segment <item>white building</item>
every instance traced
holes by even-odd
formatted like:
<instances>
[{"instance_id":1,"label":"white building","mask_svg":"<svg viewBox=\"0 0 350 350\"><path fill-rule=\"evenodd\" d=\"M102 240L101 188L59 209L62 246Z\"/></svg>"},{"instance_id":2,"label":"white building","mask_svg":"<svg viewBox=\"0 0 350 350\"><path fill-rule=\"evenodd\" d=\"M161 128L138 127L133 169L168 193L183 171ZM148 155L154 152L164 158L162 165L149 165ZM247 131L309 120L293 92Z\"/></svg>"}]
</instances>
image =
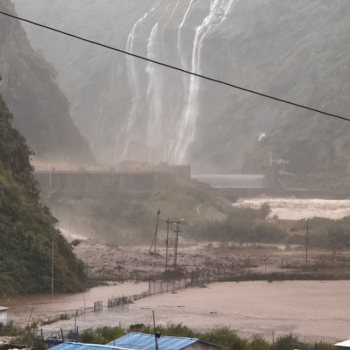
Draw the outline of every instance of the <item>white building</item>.
<instances>
[{"instance_id":1,"label":"white building","mask_svg":"<svg viewBox=\"0 0 350 350\"><path fill-rule=\"evenodd\" d=\"M334 345L336 346L344 348L350 348L350 340L348 340L341 342Z\"/></svg>"},{"instance_id":2,"label":"white building","mask_svg":"<svg viewBox=\"0 0 350 350\"><path fill-rule=\"evenodd\" d=\"M0 323L6 324L7 322L7 312L8 308L4 307L1 307L0 305Z\"/></svg>"}]
</instances>

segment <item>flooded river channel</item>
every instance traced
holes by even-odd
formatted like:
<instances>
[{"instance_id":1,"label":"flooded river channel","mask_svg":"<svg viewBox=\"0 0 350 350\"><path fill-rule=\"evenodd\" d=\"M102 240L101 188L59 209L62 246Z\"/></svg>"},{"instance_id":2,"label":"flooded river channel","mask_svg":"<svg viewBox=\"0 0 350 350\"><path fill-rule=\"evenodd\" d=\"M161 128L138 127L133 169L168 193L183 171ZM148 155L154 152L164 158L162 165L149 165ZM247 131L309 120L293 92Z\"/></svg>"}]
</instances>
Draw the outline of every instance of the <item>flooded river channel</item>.
<instances>
[{"instance_id":1,"label":"flooded river channel","mask_svg":"<svg viewBox=\"0 0 350 350\"><path fill-rule=\"evenodd\" d=\"M217 283L209 285L208 288L193 288L149 297L137 301L124 308L108 309L105 304L102 312L98 313L88 312L84 315L77 318L76 322L80 329L106 325L113 326L121 324L124 328L135 323L151 324L152 320L152 310L156 311L156 320L158 324L175 323L182 323L194 329L203 331L224 325L236 330L240 336L249 337L258 333L270 341L274 330L276 336L292 332L300 335L303 340L313 340L334 341L349 338L349 316L348 311L350 307L349 281L330 281L326 282L312 281L269 282ZM27 323L33 303L34 307L32 317L46 316L53 312L57 313L83 306L83 294L73 296L57 295L53 301L49 300L45 297L35 297L16 299L5 302L5 306L10 306L9 319ZM127 284L116 286L95 288L85 294L85 302L90 304L95 300L101 300L114 295L145 290L146 284ZM61 321L42 327L47 332L62 329L74 329L74 318L69 320Z\"/></svg>"},{"instance_id":2,"label":"flooded river channel","mask_svg":"<svg viewBox=\"0 0 350 350\"><path fill-rule=\"evenodd\" d=\"M269 198L262 197L258 198L241 199L234 203L232 207L250 207L256 209L260 207L264 203L268 203L271 207L270 217L276 215L283 220L297 220L315 217L324 217L332 219L339 219L350 215L350 200L335 200L313 199L283 198Z\"/></svg>"},{"instance_id":3,"label":"flooded river channel","mask_svg":"<svg viewBox=\"0 0 350 350\"><path fill-rule=\"evenodd\" d=\"M221 326L228 326L237 331L240 336L249 337L258 334L272 342L272 331L276 336L292 332L299 335L303 341L332 341L349 339L350 281L288 281L284 282L266 282L216 283L208 285L208 288L190 288L176 292L157 295L138 300L124 307L107 309L107 299L114 297L128 296L146 291L149 283L137 283L129 282L120 284L94 288L82 294L54 295L53 300L49 295L44 295L0 300L0 306L9 307L8 319L25 326L30 321L41 319L45 320L56 315L84 310L84 304L87 312L75 319L63 320L43 326L44 332L58 331L61 327L66 330L73 329L76 322L80 330L100 326L120 326L125 327L137 323L152 324L152 310L156 310L156 324L181 323L198 331L206 331ZM313 200L289 198L256 198L254 199L243 199L232 205L244 207L258 207L265 202L270 203L272 210L271 216L278 215L280 219L293 220L318 216L333 218L340 218L350 214L350 200ZM86 248L83 243L78 247L77 254L81 259L94 253L97 267L104 251L109 254L109 260L119 264L124 261L126 266L137 258L142 259L134 264L142 266L149 260L148 248L143 251L134 247L128 249L124 247L112 248L99 243L99 249L91 249L98 243L86 241ZM225 257L220 250L198 245L189 248L181 259L196 257L202 262L208 255L214 260L227 259L226 255L236 259L246 254L253 260L257 258L258 251L246 248L242 250L225 251ZM261 251L260 255L268 254L280 261L281 250L277 249L269 251ZM92 312L91 308L96 301L103 301L103 311L96 313ZM285 253L294 256L298 251Z\"/></svg>"},{"instance_id":4,"label":"flooded river channel","mask_svg":"<svg viewBox=\"0 0 350 350\"><path fill-rule=\"evenodd\" d=\"M49 295L38 295L0 300L0 306L9 307L8 316L8 320L20 325L26 325L29 321L46 320L55 316L66 313L73 313L78 310L80 314L86 308L86 314L92 313L94 302L101 301L107 309L108 299L131 295L141 293L148 289L148 283L143 283L124 282L126 283L113 284L109 286L103 286L90 289L84 293L74 294L54 294L53 298Z\"/></svg>"}]
</instances>

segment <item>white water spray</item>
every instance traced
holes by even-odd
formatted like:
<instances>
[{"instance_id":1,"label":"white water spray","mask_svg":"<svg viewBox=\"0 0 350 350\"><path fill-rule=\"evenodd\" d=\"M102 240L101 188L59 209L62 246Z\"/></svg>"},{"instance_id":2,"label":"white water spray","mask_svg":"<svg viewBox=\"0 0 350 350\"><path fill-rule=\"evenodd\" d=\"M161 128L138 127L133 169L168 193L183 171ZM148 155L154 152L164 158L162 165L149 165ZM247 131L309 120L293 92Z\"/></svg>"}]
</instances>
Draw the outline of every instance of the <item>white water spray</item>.
<instances>
[{"instance_id":1,"label":"white water spray","mask_svg":"<svg viewBox=\"0 0 350 350\"><path fill-rule=\"evenodd\" d=\"M187 104L181 118L175 149L177 163L184 164L188 157L188 152L189 146L195 139L195 126L197 118L199 114L199 98L200 78L191 75L190 81L189 96ZM222 5L227 4L225 0L215 0L211 2L209 13L204 19L201 25L196 29L193 47L191 65L191 71L199 74L201 72L200 68L201 60L201 48L205 37L210 31L213 25L216 21L220 22L225 12L226 11L222 11Z\"/></svg>"},{"instance_id":2,"label":"white water spray","mask_svg":"<svg viewBox=\"0 0 350 350\"><path fill-rule=\"evenodd\" d=\"M184 62L183 57L181 51L181 33L183 26L185 23L187 19L189 13L192 7L194 0L191 0L183 18L183 19L178 28L178 38L177 43L178 53L181 60L182 66L184 68L186 68Z\"/></svg>"},{"instance_id":3,"label":"white water spray","mask_svg":"<svg viewBox=\"0 0 350 350\"><path fill-rule=\"evenodd\" d=\"M147 63L146 72L149 75L147 92L148 114L147 134L146 139L146 144L150 147L152 155L152 148L155 147L155 150L159 150L154 155L156 161L157 154L159 162L159 151L162 146L162 100L161 96L162 90L162 75L161 68L152 63ZM152 60L156 60L159 59L159 49L156 44L159 42L158 33L158 22L153 27L147 45L147 57Z\"/></svg>"},{"instance_id":4,"label":"white water spray","mask_svg":"<svg viewBox=\"0 0 350 350\"><path fill-rule=\"evenodd\" d=\"M135 122L136 115L137 113L138 101L140 97L140 91L139 87L138 76L135 64L136 59L130 56L127 56L127 68L128 82L133 94L133 98L132 105L127 124L126 129L127 139L122 157L123 160L126 159L128 152L131 139L131 134L130 132ZM148 12L141 18L136 22L131 31L128 37L126 47L126 51L132 53L134 48L134 42L136 35L136 30L139 24L147 18L148 14L154 10L154 8L149 12Z\"/></svg>"},{"instance_id":5,"label":"white water spray","mask_svg":"<svg viewBox=\"0 0 350 350\"><path fill-rule=\"evenodd\" d=\"M225 5L225 10L224 14L220 23L221 24L225 21L230 10L232 5L235 0L227 0L226 7Z\"/></svg>"}]
</instances>

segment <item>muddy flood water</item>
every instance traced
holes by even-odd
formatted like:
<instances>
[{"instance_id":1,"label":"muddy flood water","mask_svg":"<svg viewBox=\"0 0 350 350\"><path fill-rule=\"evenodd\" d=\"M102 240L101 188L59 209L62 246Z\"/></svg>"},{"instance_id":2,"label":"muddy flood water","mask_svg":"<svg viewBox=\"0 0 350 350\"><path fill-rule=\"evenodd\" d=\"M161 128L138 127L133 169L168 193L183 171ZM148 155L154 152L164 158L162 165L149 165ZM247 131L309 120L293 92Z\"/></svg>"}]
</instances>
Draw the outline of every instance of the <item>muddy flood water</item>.
<instances>
[{"instance_id":1,"label":"muddy flood water","mask_svg":"<svg viewBox=\"0 0 350 350\"><path fill-rule=\"evenodd\" d=\"M145 292L148 288L148 283L139 282L141 283L125 282L126 283L113 284L109 286L103 286L90 289L84 293L74 294L54 294L53 298L49 295L37 295L25 297L6 299L0 300L0 306L9 307L8 316L8 321L13 321L17 324L24 326L31 321L41 320L46 320L60 314L69 313L73 313L79 310L80 312L86 308L86 313L92 313L91 309L96 301L102 301L106 309L108 304L108 299Z\"/></svg>"},{"instance_id":2,"label":"muddy flood water","mask_svg":"<svg viewBox=\"0 0 350 350\"><path fill-rule=\"evenodd\" d=\"M107 309L106 301L102 312L94 313L90 311L76 319L77 325L82 329L106 325L113 326L121 324L123 328L136 323L152 324L152 310L156 311L156 320L158 324L181 323L197 330L204 331L220 326L229 326L236 331L240 336L247 337L258 334L271 341L273 330L276 336L292 332L301 336L303 340L335 341L349 338L349 316L348 311L350 307L349 281L330 281L326 282L312 281L269 282L217 283L209 285L208 288L192 288L172 293L158 295L139 300L123 308ZM83 294L77 295L57 295L53 302L46 297L13 299L8 301L0 301L5 306L10 306L9 319L27 323L33 306L32 319L83 307ZM121 295L128 292L142 291L148 288L146 284L139 284L135 285L130 283L116 286L95 288L85 294L85 303L90 305L95 300L101 300L114 295ZM56 331L61 327L66 330L75 328L73 319L58 322L43 327L45 332Z\"/></svg>"},{"instance_id":3,"label":"muddy flood water","mask_svg":"<svg viewBox=\"0 0 350 350\"><path fill-rule=\"evenodd\" d=\"M313 199L283 198L270 198L261 197L257 198L241 199L232 205L234 207L249 207L257 209L264 203L268 203L271 207L271 212L269 216L272 217L276 214L280 219L287 220L297 220L315 217L324 217L332 219L339 219L350 215L350 200L335 200Z\"/></svg>"},{"instance_id":4,"label":"muddy flood water","mask_svg":"<svg viewBox=\"0 0 350 350\"><path fill-rule=\"evenodd\" d=\"M114 297L127 296L143 292L148 289L148 283L127 282L109 286L93 288L83 294L55 295L53 301L48 295L34 296L0 301L0 305L9 307L8 319L24 325L33 320L46 319L64 313L72 313L85 307L89 309L81 316L43 326L44 332L57 332L61 327L66 330L74 329L75 321L80 330L100 326L115 326L120 325L125 328L132 324L139 323L152 324L152 310L156 310L156 324L180 323L199 331L206 331L221 326L228 326L237 331L240 336L249 337L258 334L272 342L272 331L276 336L292 332L299 335L304 341L328 341L332 342L349 338L350 281L286 281L284 282L236 282L214 283L204 288L190 288L172 293L167 293L144 298L126 306L111 309L107 309L107 299ZM350 214L350 200L311 200L288 198L256 198L239 200L234 206L249 207L258 207L265 202L270 203L272 210L271 216L278 215L280 219L294 220L316 216L340 218ZM129 248L123 247L116 248L100 245L96 249L96 242L87 241L79 245L76 252L81 259L94 254L96 269L100 268L97 262L103 260L103 252L116 264L134 265L136 256L140 259L139 266L144 266L149 259L148 249L141 250L134 247ZM227 259L229 253L198 246L188 248L188 252L180 259L185 259L189 253L201 261L210 255L215 260L220 258ZM251 258L256 258L258 250L231 251L236 259L245 254ZM94 301L103 301L103 311L96 313L91 311ZM280 250L268 251L269 257L276 255L280 262ZM298 251L284 253L296 255ZM94 261L87 261L88 265L93 265Z\"/></svg>"}]
</instances>

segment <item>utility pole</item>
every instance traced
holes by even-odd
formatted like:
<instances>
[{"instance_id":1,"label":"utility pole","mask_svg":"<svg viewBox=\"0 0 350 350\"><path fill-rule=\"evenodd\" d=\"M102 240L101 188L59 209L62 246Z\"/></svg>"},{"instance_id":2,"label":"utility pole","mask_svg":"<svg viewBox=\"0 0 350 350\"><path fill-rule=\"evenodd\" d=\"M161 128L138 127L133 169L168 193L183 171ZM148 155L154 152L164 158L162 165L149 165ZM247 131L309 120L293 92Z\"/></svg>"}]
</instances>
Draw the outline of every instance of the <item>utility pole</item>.
<instances>
[{"instance_id":1,"label":"utility pole","mask_svg":"<svg viewBox=\"0 0 350 350\"><path fill-rule=\"evenodd\" d=\"M67 180L68 196L69 196L68 203L68 231L69 241L71 240L70 223L71 217L70 219L71 214L71 210L70 195L70 182L69 175L69 171L68 169L67 176Z\"/></svg>"},{"instance_id":2,"label":"utility pole","mask_svg":"<svg viewBox=\"0 0 350 350\"><path fill-rule=\"evenodd\" d=\"M162 337L161 336L161 333L160 332L156 332L155 327L155 313L153 309L153 325L154 329L155 345L155 350L159 350L158 343L158 338Z\"/></svg>"},{"instance_id":3,"label":"utility pole","mask_svg":"<svg viewBox=\"0 0 350 350\"><path fill-rule=\"evenodd\" d=\"M306 257L306 268L308 265L308 241L309 225L308 221L307 219L306 231L307 229L306 236L306 251L305 249Z\"/></svg>"},{"instance_id":4,"label":"utility pole","mask_svg":"<svg viewBox=\"0 0 350 350\"><path fill-rule=\"evenodd\" d=\"M157 237L158 224L159 218L160 212L161 214L160 210L158 210L157 215L157 219L156 223L155 234L153 239L152 244L150 248L149 253L151 253L152 249L153 246L154 248L154 253L156 253L156 249Z\"/></svg>"},{"instance_id":5,"label":"utility pole","mask_svg":"<svg viewBox=\"0 0 350 350\"><path fill-rule=\"evenodd\" d=\"M69 199L68 208L68 230L69 242L71 239L71 204Z\"/></svg>"},{"instance_id":6,"label":"utility pole","mask_svg":"<svg viewBox=\"0 0 350 350\"><path fill-rule=\"evenodd\" d=\"M156 253L157 236L158 224L159 220L160 210L158 210L157 214L157 218L155 232L154 248L154 253Z\"/></svg>"},{"instance_id":7,"label":"utility pole","mask_svg":"<svg viewBox=\"0 0 350 350\"><path fill-rule=\"evenodd\" d=\"M167 143L167 148L166 153L167 157L166 155L167 162L168 167L169 165L169 140Z\"/></svg>"},{"instance_id":8,"label":"utility pole","mask_svg":"<svg viewBox=\"0 0 350 350\"><path fill-rule=\"evenodd\" d=\"M84 313L85 315L85 294L83 290L83 296L84 308L83 306Z\"/></svg>"},{"instance_id":9,"label":"utility pole","mask_svg":"<svg viewBox=\"0 0 350 350\"><path fill-rule=\"evenodd\" d=\"M173 142L173 167L175 164L175 139Z\"/></svg>"},{"instance_id":10,"label":"utility pole","mask_svg":"<svg viewBox=\"0 0 350 350\"><path fill-rule=\"evenodd\" d=\"M156 331L155 328L155 312L153 309L152 313L153 317L153 321L154 333L154 335Z\"/></svg>"},{"instance_id":11,"label":"utility pole","mask_svg":"<svg viewBox=\"0 0 350 350\"><path fill-rule=\"evenodd\" d=\"M54 262L54 248L53 250L54 246L54 242L53 237L52 235L52 252L51 256L52 260L51 269L51 297L53 300L53 296L54 280L53 270Z\"/></svg>"},{"instance_id":12,"label":"utility pole","mask_svg":"<svg viewBox=\"0 0 350 350\"><path fill-rule=\"evenodd\" d=\"M269 154L269 165L272 166L272 152L267 153Z\"/></svg>"},{"instance_id":13,"label":"utility pole","mask_svg":"<svg viewBox=\"0 0 350 350\"><path fill-rule=\"evenodd\" d=\"M166 223L167 223L167 229L166 246L166 259L165 268L165 272L167 272L168 266L168 254L169 240L168 242L169 238L169 230L170 222L169 217Z\"/></svg>"},{"instance_id":14,"label":"utility pole","mask_svg":"<svg viewBox=\"0 0 350 350\"><path fill-rule=\"evenodd\" d=\"M180 226L180 222L179 219L176 225L176 231L175 229L176 234L175 243L174 262L174 271L178 270L177 269L177 259L178 243L178 238L180 231L181 233Z\"/></svg>"}]
</instances>

